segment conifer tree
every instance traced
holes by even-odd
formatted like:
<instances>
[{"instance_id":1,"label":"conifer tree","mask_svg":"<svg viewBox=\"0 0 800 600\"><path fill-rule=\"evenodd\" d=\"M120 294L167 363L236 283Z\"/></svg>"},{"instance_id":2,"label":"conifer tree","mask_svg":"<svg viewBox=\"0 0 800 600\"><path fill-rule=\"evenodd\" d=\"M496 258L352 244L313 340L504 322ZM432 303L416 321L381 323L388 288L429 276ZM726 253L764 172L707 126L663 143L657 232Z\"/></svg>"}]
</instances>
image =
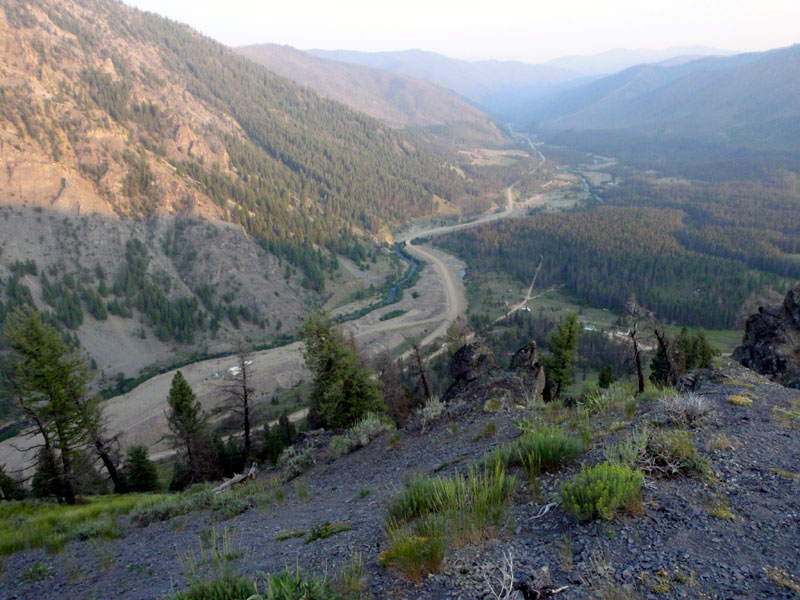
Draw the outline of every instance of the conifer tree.
<instances>
[{"instance_id":1,"label":"conifer tree","mask_svg":"<svg viewBox=\"0 0 800 600\"><path fill-rule=\"evenodd\" d=\"M173 378L168 398L169 409L166 414L168 426L175 449L184 454L190 482L197 482L203 480L203 444L208 441L207 428L208 416L202 408L193 391L179 370Z\"/></svg>"},{"instance_id":2,"label":"conifer tree","mask_svg":"<svg viewBox=\"0 0 800 600\"><path fill-rule=\"evenodd\" d=\"M548 349L551 355L544 366L551 399L558 399L565 388L573 382L579 331L579 324L577 314L570 312L564 320L557 326L548 343Z\"/></svg>"},{"instance_id":3,"label":"conifer tree","mask_svg":"<svg viewBox=\"0 0 800 600\"><path fill-rule=\"evenodd\" d=\"M301 330L301 336L305 342L304 359L314 378L311 399L311 408L323 426L334 428L346 428L351 426L368 412L385 412L380 383L372 378L369 370L358 355L353 341L345 338L339 329L335 327L325 313L319 312L307 320Z\"/></svg>"}]
</instances>

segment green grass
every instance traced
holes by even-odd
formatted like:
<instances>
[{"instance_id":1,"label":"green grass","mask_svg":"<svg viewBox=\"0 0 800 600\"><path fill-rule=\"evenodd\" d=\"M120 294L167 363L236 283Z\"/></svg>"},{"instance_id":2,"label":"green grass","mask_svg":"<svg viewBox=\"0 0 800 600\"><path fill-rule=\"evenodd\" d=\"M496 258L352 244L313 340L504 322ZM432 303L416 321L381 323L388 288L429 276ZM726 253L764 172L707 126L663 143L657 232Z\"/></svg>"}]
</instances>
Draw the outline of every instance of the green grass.
<instances>
[{"instance_id":1,"label":"green grass","mask_svg":"<svg viewBox=\"0 0 800 600\"><path fill-rule=\"evenodd\" d=\"M446 549L451 544L465 544L494 536L501 529L505 509L516 488L516 479L507 475L504 465L498 460L494 464L471 468L466 475L458 473L451 477L433 477L417 476L411 479L389 507L387 522L387 535L390 547L378 558L383 566L398 570L412 582L440 568Z\"/></svg>"},{"instance_id":2,"label":"green grass","mask_svg":"<svg viewBox=\"0 0 800 600\"><path fill-rule=\"evenodd\" d=\"M498 461L505 467L515 466L524 468L529 478L533 478L544 472L554 472L558 470L567 462L581 455L584 449L584 444L579 438L568 435L558 427L537 426L522 422L524 432L519 438L509 443L500 446L484 457L484 464L490 465Z\"/></svg>"},{"instance_id":3,"label":"green grass","mask_svg":"<svg viewBox=\"0 0 800 600\"><path fill-rule=\"evenodd\" d=\"M120 529L115 520L115 516L128 514L136 508L152 506L165 500L168 496L159 495L132 494L119 496L102 496L88 498L85 504L72 506L30 501L0 503L0 555L9 555L22 550L37 548L44 548L51 552L60 551L69 540L76 539L111 539L120 536Z\"/></svg>"},{"instance_id":4,"label":"green grass","mask_svg":"<svg viewBox=\"0 0 800 600\"><path fill-rule=\"evenodd\" d=\"M167 600L343 600L343 597L331 590L329 583L325 578L307 577L300 570L292 571L287 570L277 574L260 574L252 581L240 576L231 576L193 585L187 590L168 596Z\"/></svg>"}]
</instances>

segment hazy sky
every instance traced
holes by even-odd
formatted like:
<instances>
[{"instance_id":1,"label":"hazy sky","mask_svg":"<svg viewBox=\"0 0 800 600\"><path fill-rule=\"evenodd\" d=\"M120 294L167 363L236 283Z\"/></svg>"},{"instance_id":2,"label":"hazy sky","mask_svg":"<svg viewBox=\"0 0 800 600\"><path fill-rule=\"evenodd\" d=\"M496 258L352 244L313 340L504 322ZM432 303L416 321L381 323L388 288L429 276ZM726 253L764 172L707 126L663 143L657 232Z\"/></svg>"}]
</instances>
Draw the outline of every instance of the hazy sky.
<instances>
[{"instance_id":1,"label":"hazy sky","mask_svg":"<svg viewBox=\"0 0 800 600\"><path fill-rule=\"evenodd\" d=\"M466 59L498 58L538 62L569 54L593 54L614 48L663 48L696 44L739 51L768 49L800 42L800 0L488 0L405 0L389 2L374 0L124 0L130 4L181 21L226 44L237 45L265 42L286 44L303 49L314 48L374 51L418 48Z\"/></svg>"}]
</instances>

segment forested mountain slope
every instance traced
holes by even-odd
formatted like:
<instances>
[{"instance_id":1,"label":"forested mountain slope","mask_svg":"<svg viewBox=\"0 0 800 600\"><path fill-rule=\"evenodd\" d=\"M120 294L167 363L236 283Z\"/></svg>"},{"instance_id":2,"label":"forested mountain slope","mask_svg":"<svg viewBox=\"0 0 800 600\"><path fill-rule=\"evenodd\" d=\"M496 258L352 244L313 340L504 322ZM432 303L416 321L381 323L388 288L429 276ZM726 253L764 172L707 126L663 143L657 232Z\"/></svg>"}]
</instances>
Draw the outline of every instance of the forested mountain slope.
<instances>
[{"instance_id":1,"label":"forested mountain slope","mask_svg":"<svg viewBox=\"0 0 800 600\"><path fill-rule=\"evenodd\" d=\"M111 0L7 0L0 5L0 158L5 169L0 181L0 320L17 305L36 304L109 375L135 375L139 367L180 353L214 351L223 341L272 339L295 327L299 316L317 304L327 270L335 268L334 253L364 257L364 243L386 233L386 225L434 212L445 203L455 210L462 199L482 193L484 184L447 166L442 160L381 123L282 78L187 27Z\"/></svg>"},{"instance_id":2,"label":"forested mountain slope","mask_svg":"<svg viewBox=\"0 0 800 600\"><path fill-rule=\"evenodd\" d=\"M679 139L692 141L698 149L710 146L761 151L798 153L797 140L800 126L800 44L767 52L707 58L676 65L640 65L531 104L526 117L537 130L551 136L559 132L594 135L596 142L604 137L612 144L615 137L628 136L648 138L654 143L665 145Z\"/></svg>"},{"instance_id":3,"label":"forested mountain slope","mask_svg":"<svg viewBox=\"0 0 800 600\"><path fill-rule=\"evenodd\" d=\"M320 93L380 120L393 127L425 127L455 123L464 123L484 131L487 143L503 143L503 137L488 116L475 107L439 85L410 76L318 57L289 47L275 44L260 44L236 48L237 52L300 84L307 85Z\"/></svg>"},{"instance_id":4,"label":"forested mountain slope","mask_svg":"<svg viewBox=\"0 0 800 600\"><path fill-rule=\"evenodd\" d=\"M561 85L582 76L578 73L554 66L530 64L517 61L501 61L493 60L471 61L455 59L435 53L418 50L411 50L391 52L373 52L310 50L316 56L408 75L433 82L443 86L474 102L492 114L502 116L519 102L533 98L548 92Z\"/></svg>"}]
</instances>

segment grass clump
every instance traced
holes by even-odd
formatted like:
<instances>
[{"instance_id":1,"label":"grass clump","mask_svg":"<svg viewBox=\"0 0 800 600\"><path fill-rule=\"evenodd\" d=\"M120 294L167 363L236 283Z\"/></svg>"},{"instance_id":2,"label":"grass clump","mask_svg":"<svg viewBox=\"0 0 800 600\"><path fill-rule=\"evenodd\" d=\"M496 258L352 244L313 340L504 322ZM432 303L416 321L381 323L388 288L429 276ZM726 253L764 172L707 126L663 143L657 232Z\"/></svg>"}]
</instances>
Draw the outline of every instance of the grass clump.
<instances>
[{"instance_id":1,"label":"grass clump","mask_svg":"<svg viewBox=\"0 0 800 600\"><path fill-rule=\"evenodd\" d=\"M259 574L254 581L238 576L217 579L209 582L193 584L188 590L169 596L167 600L343 600L343 597L332 591L327 580L323 578L305 577L300 570L293 572L287 570L277 574Z\"/></svg>"},{"instance_id":2,"label":"grass clump","mask_svg":"<svg viewBox=\"0 0 800 600\"><path fill-rule=\"evenodd\" d=\"M398 570L411 580L416 581L428 573L438 571L443 560L446 548L451 544L463 544L491 537L500 529L505 508L516 488L516 480L506 474L505 466L497 460L493 464L471 468L466 475L458 473L451 477L438 476L434 477L417 476L410 480L389 508L387 523L388 548L380 557L381 565Z\"/></svg>"},{"instance_id":3,"label":"grass clump","mask_svg":"<svg viewBox=\"0 0 800 600\"><path fill-rule=\"evenodd\" d=\"M716 518L724 520L736 520L737 516L730 506L730 503L727 497L722 495L716 495L708 501L707 510L710 515Z\"/></svg>"},{"instance_id":4,"label":"grass clump","mask_svg":"<svg viewBox=\"0 0 800 600\"><path fill-rule=\"evenodd\" d=\"M314 525L309 532L305 542L307 544L320 539L326 539L339 533L352 530L352 523L348 521L338 522L333 524L326 520L325 522Z\"/></svg>"},{"instance_id":5,"label":"grass clump","mask_svg":"<svg viewBox=\"0 0 800 600\"><path fill-rule=\"evenodd\" d=\"M517 439L512 442L503 445L486 455L483 462L488 465L499 461L504 467L515 466L524 468L529 478L533 478L544 472L556 472L567 462L583 454L584 444L580 439L569 435L557 427L537 426L524 422L519 425L523 430L523 434Z\"/></svg>"},{"instance_id":6,"label":"grass clump","mask_svg":"<svg viewBox=\"0 0 800 600\"><path fill-rule=\"evenodd\" d=\"M800 474L791 472L776 468L769 468L770 472L781 477L796 480L800 480Z\"/></svg>"},{"instance_id":7,"label":"grass clump","mask_svg":"<svg viewBox=\"0 0 800 600\"><path fill-rule=\"evenodd\" d=\"M732 395L727 398L728 403L733 405L743 407L750 406L754 403L752 399L744 395Z\"/></svg>"},{"instance_id":8,"label":"grass clump","mask_svg":"<svg viewBox=\"0 0 800 600\"><path fill-rule=\"evenodd\" d=\"M22 583L28 583L41 581L54 578L54 573L52 568L37 561L31 566L20 573L19 581Z\"/></svg>"},{"instance_id":9,"label":"grass clump","mask_svg":"<svg viewBox=\"0 0 800 600\"><path fill-rule=\"evenodd\" d=\"M620 509L637 510L641 504L641 489L643 481L643 474L627 466L605 462L593 467L582 466L581 473L561 487L560 495L565 508L581 521L588 521L599 517L610 521Z\"/></svg>"},{"instance_id":10,"label":"grass clump","mask_svg":"<svg viewBox=\"0 0 800 600\"><path fill-rule=\"evenodd\" d=\"M633 397L630 390L626 386L618 385L613 385L608 388L598 388L587 393L583 400L579 403L579 407L588 415L594 415L613 407L629 405Z\"/></svg>"},{"instance_id":11,"label":"grass clump","mask_svg":"<svg viewBox=\"0 0 800 600\"><path fill-rule=\"evenodd\" d=\"M795 575L793 575L784 570L774 566L769 566L764 569L764 571L766 578L778 586L800 593L800 579Z\"/></svg>"},{"instance_id":12,"label":"grass clump","mask_svg":"<svg viewBox=\"0 0 800 600\"><path fill-rule=\"evenodd\" d=\"M121 536L121 530L114 517L151 506L170 496L164 495L153 495L131 494L127 495L90 497L85 504L75 505L59 505L47 502L27 501L4 502L0 504L0 555L9 555L23 550L43 547L52 552L60 551L69 540L76 539L112 539Z\"/></svg>"},{"instance_id":13,"label":"grass clump","mask_svg":"<svg viewBox=\"0 0 800 600\"><path fill-rule=\"evenodd\" d=\"M403 529L402 533L396 533L390 536L390 548L379 555L379 563L386 568L396 569L412 582L419 582L424 575L440 571L444 558L446 544L443 539L438 537L426 537L410 534Z\"/></svg>"}]
</instances>

